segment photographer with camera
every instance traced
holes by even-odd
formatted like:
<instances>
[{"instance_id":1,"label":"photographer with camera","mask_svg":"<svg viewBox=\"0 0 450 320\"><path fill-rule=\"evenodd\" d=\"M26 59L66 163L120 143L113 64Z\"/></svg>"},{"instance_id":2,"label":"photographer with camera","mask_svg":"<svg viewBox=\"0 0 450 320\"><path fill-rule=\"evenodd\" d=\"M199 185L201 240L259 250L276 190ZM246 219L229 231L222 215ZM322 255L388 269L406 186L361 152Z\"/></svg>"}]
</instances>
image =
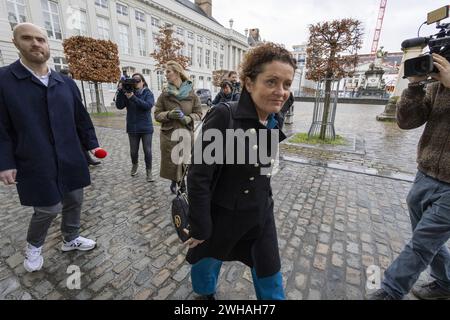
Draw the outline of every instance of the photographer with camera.
<instances>
[{"instance_id":1,"label":"photographer with camera","mask_svg":"<svg viewBox=\"0 0 450 320\"><path fill-rule=\"evenodd\" d=\"M412 239L386 271L380 289L369 298L375 300L389 300L400 299L409 292L420 275L429 265L431 269L431 277L435 279L433 282L413 288L412 293L420 299L450 299L450 253L446 244L450 237L450 87L450 62L440 54L432 53L433 64L439 72L428 74L436 81L428 85L425 92L423 82L427 79L429 75L419 75L407 77L410 82L397 105L397 123L401 129L414 129L426 124L418 146L418 172L407 198L407 202L412 226Z\"/></svg>"},{"instance_id":2,"label":"photographer with camera","mask_svg":"<svg viewBox=\"0 0 450 320\"><path fill-rule=\"evenodd\" d=\"M142 74L134 73L131 78L121 80L118 87L116 102L117 109L127 109L127 132L129 137L130 149L130 154L132 163L131 176L137 175L138 165L139 146L141 139L143 146L146 166L147 182L154 182L152 171L152 144L153 126L151 114L151 109L154 104L154 97L147 84Z\"/></svg>"}]
</instances>

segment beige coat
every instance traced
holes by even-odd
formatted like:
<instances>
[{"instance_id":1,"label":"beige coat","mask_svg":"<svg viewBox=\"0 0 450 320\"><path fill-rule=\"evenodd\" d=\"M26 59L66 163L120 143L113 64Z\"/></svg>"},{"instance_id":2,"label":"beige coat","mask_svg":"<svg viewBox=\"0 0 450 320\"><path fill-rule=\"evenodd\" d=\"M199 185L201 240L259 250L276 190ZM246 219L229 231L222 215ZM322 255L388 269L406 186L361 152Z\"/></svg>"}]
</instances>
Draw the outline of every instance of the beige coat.
<instances>
[{"instance_id":1,"label":"beige coat","mask_svg":"<svg viewBox=\"0 0 450 320\"><path fill-rule=\"evenodd\" d=\"M193 138L194 121L200 121L202 117L201 103L197 95L195 95L194 91L191 91L188 97L183 100L177 100L174 96L164 92L160 95L157 101L155 111L155 120L161 123L160 145L161 153L160 177L178 182L181 181L183 173L183 166L174 163L171 158L172 149L180 142L176 141L171 141L172 132L177 129L186 128L191 131L191 135ZM166 114L175 109L179 109L186 115L193 119L192 120L187 127L178 120L169 119Z\"/></svg>"}]
</instances>

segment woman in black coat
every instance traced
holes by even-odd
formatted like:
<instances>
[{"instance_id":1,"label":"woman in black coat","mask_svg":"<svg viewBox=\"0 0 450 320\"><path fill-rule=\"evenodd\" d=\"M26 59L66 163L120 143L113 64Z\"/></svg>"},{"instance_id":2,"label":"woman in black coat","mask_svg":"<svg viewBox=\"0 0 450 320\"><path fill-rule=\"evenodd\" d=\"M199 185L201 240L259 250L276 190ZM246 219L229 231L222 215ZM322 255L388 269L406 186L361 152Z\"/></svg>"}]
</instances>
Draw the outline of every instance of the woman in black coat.
<instances>
[{"instance_id":1,"label":"woman in black coat","mask_svg":"<svg viewBox=\"0 0 450 320\"><path fill-rule=\"evenodd\" d=\"M246 54L241 67L241 80L244 85L241 97L238 103L220 104L211 109L203 125L201 138L208 134L221 134L224 139L198 139L195 143L201 143L201 148L194 148L193 160L188 175L188 195L190 207L190 238L187 242L190 248L187 255L187 261L192 264L191 276L194 292L206 298L213 298L222 261L240 261L251 268L257 299L284 299L280 261L273 209L272 191L270 186L271 166L274 162L274 152L279 141L285 138L277 122L277 114L288 99L296 65L289 52L280 46L271 43L267 43L254 48ZM216 148L210 155L216 160L207 159L213 143L218 148L223 147L224 159ZM226 129L234 129L235 138L227 141L225 134ZM243 138L239 131L247 137Z\"/></svg>"},{"instance_id":2,"label":"woman in black coat","mask_svg":"<svg viewBox=\"0 0 450 320\"><path fill-rule=\"evenodd\" d=\"M154 97L147 84L142 74L136 73L131 77L134 81L134 90L125 90L121 81L117 94L116 105L117 109L122 109L127 108L127 132L129 137L130 147L130 154L132 163L131 176L137 175L138 165L139 145L141 140L143 147L146 167L147 179L148 182L154 182L152 171L152 136L154 131L151 114L151 109L154 104Z\"/></svg>"}]
</instances>

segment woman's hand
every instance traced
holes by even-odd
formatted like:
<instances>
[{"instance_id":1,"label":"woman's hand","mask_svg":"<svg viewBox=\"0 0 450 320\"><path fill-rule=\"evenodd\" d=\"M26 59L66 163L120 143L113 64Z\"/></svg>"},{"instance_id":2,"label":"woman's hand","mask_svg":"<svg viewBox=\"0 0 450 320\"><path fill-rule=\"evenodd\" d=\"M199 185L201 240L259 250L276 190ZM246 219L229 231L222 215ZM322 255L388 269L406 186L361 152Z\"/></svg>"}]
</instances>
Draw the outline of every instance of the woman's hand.
<instances>
[{"instance_id":1,"label":"woman's hand","mask_svg":"<svg viewBox=\"0 0 450 320\"><path fill-rule=\"evenodd\" d=\"M126 92L125 95L129 100L134 94L133 92Z\"/></svg>"},{"instance_id":2,"label":"woman's hand","mask_svg":"<svg viewBox=\"0 0 450 320\"><path fill-rule=\"evenodd\" d=\"M194 248L199 245L201 244L206 240L198 240L196 239L191 237L184 243L187 244L190 249ZM185 229L183 230L188 236L189 234L189 230Z\"/></svg>"},{"instance_id":3,"label":"woman's hand","mask_svg":"<svg viewBox=\"0 0 450 320\"><path fill-rule=\"evenodd\" d=\"M171 119L180 119L184 117L184 115L182 111L178 109L175 109L171 111L168 114L168 118Z\"/></svg>"},{"instance_id":4,"label":"woman's hand","mask_svg":"<svg viewBox=\"0 0 450 320\"><path fill-rule=\"evenodd\" d=\"M180 119L179 120L182 124L187 125L192 121L192 118L188 116L184 116Z\"/></svg>"}]
</instances>

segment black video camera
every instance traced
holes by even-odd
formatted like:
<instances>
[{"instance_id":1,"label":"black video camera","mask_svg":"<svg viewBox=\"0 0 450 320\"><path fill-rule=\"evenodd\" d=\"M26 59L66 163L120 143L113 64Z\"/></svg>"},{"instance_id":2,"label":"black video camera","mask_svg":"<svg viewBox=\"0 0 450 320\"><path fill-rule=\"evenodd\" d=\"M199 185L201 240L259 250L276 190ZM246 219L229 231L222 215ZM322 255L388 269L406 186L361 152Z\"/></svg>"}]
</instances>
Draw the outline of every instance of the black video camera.
<instances>
[{"instance_id":1,"label":"black video camera","mask_svg":"<svg viewBox=\"0 0 450 320\"><path fill-rule=\"evenodd\" d=\"M133 78L127 78L121 80L122 88L126 93L133 93L136 88L136 84L139 82Z\"/></svg>"},{"instance_id":2,"label":"black video camera","mask_svg":"<svg viewBox=\"0 0 450 320\"><path fill-rule=\"evenodd\" d=\"M411 59L405 60L404 67L404 74L403 78L414 76L425 76L431 73L437 73L440 71L434 66L433 62L432 53L438 54L450 61L450 23L442 24L439 21L448 17L449 17L449 6L445 6L432 12L428 13L427 23L428 25L432 23L437 22L436 28L441 30L436 34L426 37L421 37L409 39L402 42L402 49L406 49L416 47L423 47L428 46L429 50L429 53Z\"/></svg>"}]
</instances>

